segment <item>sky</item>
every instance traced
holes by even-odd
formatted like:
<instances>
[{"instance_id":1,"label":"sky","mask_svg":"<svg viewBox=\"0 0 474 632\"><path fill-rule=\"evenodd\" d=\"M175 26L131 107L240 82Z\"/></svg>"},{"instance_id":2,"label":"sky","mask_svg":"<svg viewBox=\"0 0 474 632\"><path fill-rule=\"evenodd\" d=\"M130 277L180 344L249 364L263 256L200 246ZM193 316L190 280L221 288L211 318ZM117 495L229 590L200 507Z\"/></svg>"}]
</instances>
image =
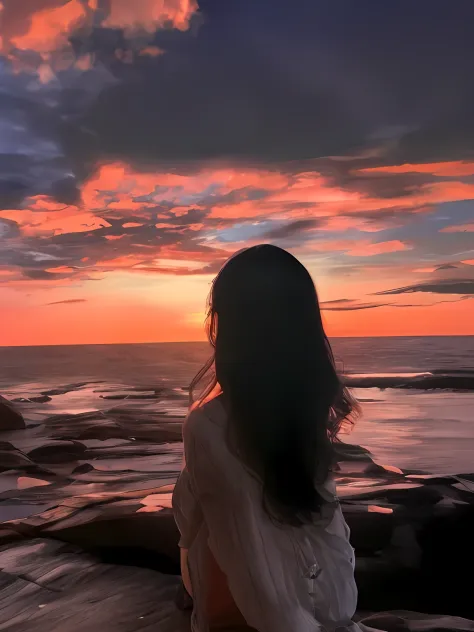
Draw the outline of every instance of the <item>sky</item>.
<instances>
[{"instance_id":1,"label":"sky","mask_svg":"<svg viewBox=\"0 0 474 632\"><path fill-rule=\"evenodd\" d=\"M375 0L118 0L5 0L0 3L0 294L1 310L0 345L31 345L202 340L206 297L215 274L233 252L257 243L272 243L289 250L307 266L315 280L329 336L474 335L474 40L465 25L474 22L474 3L470 0L398 0L392 3Z\"/></svg>"}]
</instances>

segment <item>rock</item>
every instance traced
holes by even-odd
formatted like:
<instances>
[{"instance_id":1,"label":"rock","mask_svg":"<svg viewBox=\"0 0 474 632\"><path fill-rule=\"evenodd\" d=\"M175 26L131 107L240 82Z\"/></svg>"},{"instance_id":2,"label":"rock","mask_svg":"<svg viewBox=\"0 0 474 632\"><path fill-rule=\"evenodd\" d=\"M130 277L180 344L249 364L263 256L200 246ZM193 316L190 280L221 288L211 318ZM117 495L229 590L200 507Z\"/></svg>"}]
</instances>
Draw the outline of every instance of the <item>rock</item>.
<instances>
[{"instance_id":1,"label":"rock","mask_svg":"<svg viewBox=\"0 0 474 632\"><path fill-rule=\"evenodd\" d=\"M52 399L52 398L46 395L42 395L42 396L33 397L29 398L31 402L38 403L46 403L53 400Z\"/></svg>"},{"instance_id":2,"label":"rock","mask_svg":"<svg viewBox=\"0 0 474 632\"><path fill-rule=\"evenodd\" d=\"M42 395L40 396L36 396L28 398L17 398L13 400L12 401L16 403L46 403L52 400L52 398L46 395Z\"/></svg>"},{"instance_id":3,"label":"rock","mask_svg":"<svg viewBox=\"0 0 474 632\"><path fill-rule=\"evenodd\" d=\"M86 448L83 444L77 441L49 441L38 447L33 449L27 453L28 457L35 462L44 464L67 463L71 461L77 460L83 457Z\"/></svg>"},{"instance_id":4,"label":"rock","mask_svg":"<svg viewBox=\"0 0 474 632\"><path fill-rule=\"evenodd\" d=\"M1 396L0 397L0 431L5 431L25 429L25 422L22 415L18 412L8 400Z\"/></svg>"},{"instance_id":5,"label":"rock","mask_svg":"<svg viewBox=\"0 0 474 632\"><path fill-rule=\"evenodd\" d=\"M341 442L336 443L334 448L336 456L339 461L356 461L360 460L369 462L373 462L369 451L361 446Z\"/></svg>"},{"instance_id":6,"label":"rock","mask_svg":"<svg viewBox=\"0 0 474 632\"><path fill-rule=\"evenodd\" d=\"M369 512L367 507L365 511L357 511L358 505L352 505L342 504L343 512L351 532L351 544L355 549L357 555L367 553L373 554L389 546L391 540L395 522L393 514L377 513Z\"/></svg>"},{"instance_id":7,"label":"rock","mask_svg":"<svg viewBox=\"0 0 474 632\"><path fill-rule=\"evenodd\" d=\"M154 393L147 394L129 394L107 395L101 395L100 398L107 400L144 400L161 399L161 396Z\"/></svg>"},{"instance_id":8,"label":"rock","mask_svg":"<svg viewBox=\"0 0 474 632\"><path fill-rule=\"evenodd\" d=\"M131 438L158 442L181 441L183 416L174 416L152 410L124 407L115 407L106 411L94 411L77 414L54 415L45 419L44 424L49 435L56 439L77 439L81 440L90 439L99 439L103 440Z\"/></svg>"},{"instance_id":9,"label":"rock","mask_svg":"<svg viewBox=\"0 0 474 632\"><path fill-rule=\"evenodd\" d=\"M398 564L406 568L415 569L420 568L422 556L422 550L417 538L417 534L413 525L409 524L402 524L394 528L390 544L391 549L390 553L395 556Z\"/></svg>"},{"instance_id":10,"label":"rock","mask_svg":"<svg viewBox=\"0 0 474 632\"><path fill-rule=\"evenodd\" d=\"M433 632L437 631L452 632L466 632L474 630L474 622L458 617L450 616L430 615L402 610L373 614L358 620L363 630L370 629L381 630L385 632Z\"/></svg>"},{"instance_id":11,"label":"rock","mask_svg":"<svg viewBox=\"0 0 474 632\"><path fill-rule=\"evenodd\" d=\"M126 435L120 426L114 420L109 418L103 413L99 411L92 411L79 414L62 414L49 417L43 422L48 433L52 438L65 440L76 439L97 439L126 438Z\"/></svg>"},{"instance_id":12,"label":"rock","mask_svg":"<svg viewBox=\"0 0 474 632\"><path fill-rule=\"evenodd\" d=\"M42 394L47 397L52 396L63 395L69 392L70 392L71 389L52 389L48 391L46 391Z\"/></svg>"},{"instance_id":13,"label":"rock","mask_svg":"<svg viewBox=\"0 0 474 632\"><path fill-rule=\"evenodd\" d=\"M23 477L19 476L17 483L19 490L32 488L33 487L41 487L51 485L50 481L45 480L31 477Z\"/></svg>"},{"instance_id":14,"label":"rock","mask_svg":"<svg viewBox=\"0 0 474 632\"><path fill-rule=\"evenodd\" d=\"M89 463L83 463L75 468L72 473L72 475L78 476L77 475L87 474L93 471L94 471L94 467Z\"/></svg>"},{"instance_id":15,"label":"rock","mask_svg":"<svg viewBox=\"0 0 474 632\"><path fill-rule=\"evenodd\" d=\"M131 437L145 441L165 442L182 441L182 427L183 417L170 415L147 410L124 407L118 407L106 411L107 416L118 424L122 432L122 436Z\"/></svg>"},{"instance_id":16,"label":"rock","mask_svg":"<svg viewBox=\"0 0 474 632\"><path fill-rule=\"evenodd\" d=\"M105 551L109 548L143 551L153 555L159 555L176 569L179 564L179 551L178 547L179 535L171 510L163 510L155 513L131 513L120 516L118 513L108 519L98 517L94 520L80 524L81 516L72 517L70 521L57 524L43 530L43 537L50 537L79 546L84 550ZM149 567L148 561L145 566Z\"/></svg>"},{"instance_id":17,"label":"rock","mask_svg":"<svg viewBox=\"0 0 474 632\"><path fill-rule=\"evenodd\" d=\"M100 380L98 381L82 382L65 385L64 387L61 387L42 392L41 394L48 397L53 396L63 395L73 391L79 390L84 387L90 385L104 383Z\"/></svg>"},{"instance_id":18,"label":"rock","mask_svg":"<svg viewBox=\"0 0 474 632\"><path fill-rule=\"evenodd\" d=\"M453 371L444 374L436 371L429 373L410 377L402 376L346 376L344 379L345 384L352 388L378 388L383 389L387 388L408 389L428 390L435 389L446 389L456 391L470 391L474 390L474 373L470 369L460 372Z\"/></svg>"},{"instance_id":19,"label":"rock","mask_svg":"<svg viewBox=\"0 0 474 632\"><path fill-rule=\"evenodd\" d=\"M35 539L27 542L13 541L7 546L0 547L0 628L8 632L81 632L86 629L90 632L109 630L116 632L190 632L190 602L184 603L180 577L127 564L108 563L74 546L45 539ZM474 622L455 616L429 615L408 611L405 609L355 617L363 632L383 631L389 632L474 632Z\"/></svg>"},{"instance_id":20,"label":"rock","mask_svg":"<svg viewBox=\"0 0 474 632\"><path fill-rule=\"evenodd\" d=\"M0 471L3 471L13 469L23 469L33 467L35 466L34 462L29 459L24 453L17 449L10 443L1 441L0 444Z\"/></svg>"},{"instance_id":21,"label":"rock","mask_svg":"<svg viewBox=\"0 0 474 632\"><path fill-rule=\"evenodd\" d=\"M396 478L402 476L403 478L404 474L400 469L393 466L383 465L373 462L368 464L365 470L365 474L370 475L376 475L374 474L382 475L386 477L392 477Z\"/></svg>"},{"instance_id":22,"label":"rock","mask_svg":"<svg viewBox=\"0 0 474 632\"><path fill-rule=\"evenodd\" d=\"M0 599L2 606L0 613L0 627L9 632L81 632L86 629L90 632L102 632L107 629L116 632L189 632L189 613L180 611L174 603L180 582L179 578L145 569L106 564L74 547L47 540L34 540L27 543L17 543L0 549Z\"/></svg>"},{"instance_id":23,"label":"rock","mask_svg":"<svg viewBox=\"0 0 474 632\"><path fill-rule=\"evenodd\" d=\"M472 536L474 532L474 504L461 505L445 514L436 517L426 523L420 533L418 539L422 550L421 569L423 594L428 602L443 604L443 612L474 618L474 603L472 599L472 582L469 578L474 567L474 544Z\"/></svg>"}]
</instances>

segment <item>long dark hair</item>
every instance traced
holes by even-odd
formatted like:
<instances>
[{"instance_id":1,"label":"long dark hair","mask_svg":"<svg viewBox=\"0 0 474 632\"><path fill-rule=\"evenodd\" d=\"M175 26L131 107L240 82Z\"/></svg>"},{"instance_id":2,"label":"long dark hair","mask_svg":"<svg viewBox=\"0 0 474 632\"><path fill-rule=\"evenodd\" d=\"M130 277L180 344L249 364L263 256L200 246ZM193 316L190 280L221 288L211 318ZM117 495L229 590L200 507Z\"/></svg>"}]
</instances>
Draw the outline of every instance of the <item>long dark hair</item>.
<instances>
[{"instance_id":1,"label":"long dark hair","mask_svg":"<svg viewBox=\"0 0 474 632\"><path fill-rule=\"evenodd\" d=\"M292 255L283 249L265 244L246 249L231 257L214 280L208 301L207 331L214 353L191 383L191 403L196 387L207 377L207 381L199 399L199 404L220 388L229 419L227 440L230 448L263 483L263 501L267 512L280 522L300 525L311 520L314 513L319 512L325 501L316 487L326 482L334 462L333 445L343 422L352 423L358 411L357 404L338 376L330 344L324 330L315 286L306 268Z\"/></svg>"}]
</instances>

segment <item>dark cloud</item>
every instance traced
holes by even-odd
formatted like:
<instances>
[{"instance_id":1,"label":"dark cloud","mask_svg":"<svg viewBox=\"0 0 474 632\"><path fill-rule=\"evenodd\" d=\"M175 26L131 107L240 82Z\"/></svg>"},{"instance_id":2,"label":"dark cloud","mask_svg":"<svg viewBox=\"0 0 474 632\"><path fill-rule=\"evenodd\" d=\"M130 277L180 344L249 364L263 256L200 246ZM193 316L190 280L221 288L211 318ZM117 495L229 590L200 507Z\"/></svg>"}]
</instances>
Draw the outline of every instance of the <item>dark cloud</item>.
<instances>
[{"instance_id":1,"label":"dark cloud","mask_svg":"<svg viewBox=\"0 0 474 632\"><path fill-rule=\"evenodd\" d=\"M377 308L382 307L407 308L418 307L431 307L443 303L450 303L462 301L471 298L470 296L466 295L458 299L450 300L442 300L427 304L427 303L410 304L388 303L359 303L358 301L351 299L341 299L332 301L322 302L320 307L324 311L353 311ZM387 294L390 292L381 292L377 295L383 294Z\"/></svg>"},{"instance_id":2,"label":"dark cloud","mask_svg":"<svg viewBox=\"0 0 474 632\"><path fill-rule=\"evenodd\" d=\"M328 301L324 301L320 303L320 307L322 311L355 311L368 309L372 309L382 307L389 305L389 303L372 303L374 302L366 303L360 302L355 299L348 299L344 298Z\"/></svg>"},{"instance_id":3,"label":"dark cloud","mask_svg":"<svg viewBox=\"0 0 474 632\"><path fill-rule=\"evenodd\" d=\"M74 304L87 302L87 299L67 299L65 300L57 301L45 304L47 305L51 305L68 304Z\"/></svg>"},{"instance_id":4,"label":"dark cloud","mask_svg":"<svg viewBox=\"0 0 474 632\"><path fill-rule=\"evenodd\" d=\"M237 204L241 202L250 201L259 201L264 199L268 196L270 192L264 189L260 189L252 187L244 187L236 189L225 194L217 195L219 194L212 193L199 200L200 204L216 207L221 206Z\"/></svg>"},{"instance_id":5,"label":"dark cloud","mask_svg":"<svg viewBox=\"0 0 474 632\"><path fill-rule=\"evenodd\" d=\"M306 220L300 220L292 222L288 222L287 224L271 230L264 235L265 238L271 240L283 240L301 235L301 234L314 229L321 224L321 220L311 219Z\"/></svg>"},{"instance_id":6,"label":"dark cloud","mask_svg":"<svg viewBox=\"0 0 474 632\"><path fill-rule=\"evenodd\" d=\"M0 182L0 209L13 208L20 206L22 201L27 194L28 188L25 184L16 180L10 179L3 174L3 178Z\"/></svg>"},{"instance_id":7,"label":"dark cloud","mask_svg":"<svg viewBox=\"0 0 474 632\"><path fill-rule=\"evenodd\" d=\"M34 280L56 280L62 278L62 275L57 274L50 272L46 270L38 269L24 269L22 272L23 276L29 279Z\"/></svg>"},{"instance_id":8,"label":"dark cloud","mask_svg":"<svg viewBox=\"0 0 474 632\"><path fill-rule=\"evenodd\" d=\"M471 83L467 82L462 88L459 95L453 99L453 103L444 110L435 120L415 131L407 134L401 138L396 149L391 153L392 160L396 163L412 162L443 161L474 157L474 90ZM470 54L472 58L472 50Z\"/></svg>"},{"instance_id":9,"label":"dark cloud","mask_svg":"<svg viewBox=\"0 0 474 632\"><path fill-rule=\"evenodd\" d=\"M330 306L347 303L353 303L353 299L347 299L343 298L345 299L338 299L330 301L324 301L319 304L322 306Z\"/></svg>"},{"instance_id":10,"label":"dark cloud","mask_svg":"<svg viewBox=\"0 0 474 632\"><path fill-rule=\"evenodd\" d=\"M446 279L442 280L431 281L383 291L375 293L375 295L390 295L421 292L439 294L452 294L469 295L474 294L474 279Z\"/></svg>"},{"instance_id":11,"label":"dark cloud","mask_svg":"<svg viewBox=\"0 0 474 632\"><path fill-rule=\"evenodd\" d=\"M403 204L410 201L411 197L419 195L420 189L424 186L442 182L472 182L472 176L441 176L428 173L387 173L379 172L371 173L363 170L401 162L389 153L385 156L362 161L355 159L342 162L328 158L319 162L319 168L326 176L331 183L350 191L358 192L371 198L388 199L393 199L397 201L398 208L394 208L392 212L400 214L404 209Z\"/></svg>"},{"instance_id":12,"label":"dark cloud","mask_svg":"<svg viewBox=\"0 0 474 632\"><path fill-rule=\"evenodd\" d=\"M442 271L447 270L456 269L459 267L453 264L444 264L439 266L438 266L435 271Z\"/></svg>"},{"instance_id":13,"label":"dark cloud","mask_svg":"<svg viewBox=\"0 0 474 632\"><path fill-rule=\"evenodd\" d=\"M436 3L399 4L374 11L372 3L366 0L354 5L343 0L325 8L307 0L281 6L277 12L268 0L259 8L247 1L228 0L224 14L216 0L200 2L205 21L197 37L187 34L165 35L169 53L148 63L137 62L131 72L122 73L122 82L104 92L82 119L85 127L94 131L106 156L134 158L137 163L148 161L174 163L215 158L267 162L295 160L347 153L354 148L386 143L386 160L398 162L421 161L469 155L474 147L473 118L474 94L469 81L474 45L464 34L463 24L474 19L474 10L468 3L457 1L448 12ZM376 186L387 195L400 190L402 177L397 183L379 180ZM450 45L450 64L439 48L439 36ZM411 183L424 178L406 178L405 194Z\"/></svg>"},{"instance_id":14,"label":"dark cloud","mask_svg":"<svg viewBox=\"0 0 474 632\"><path fill-rule=\"evenodd\" d=\"M354 311L384 307L390 304L384 303L362 303L360 304L356 304L336 306L326 306L322 305L321 308L324 311Z\"/></svg>"},{"instance_id":15,"label":"dark cloud","mask_svg":"<svg viewBox=\"0 0 474 632\"><path fill-rule=\"evenodd\" d=\"M66 129L72 129L71 134L79 139L75 146L80 153L80 138L88 135L77 122L77 112L83 112L97 94L113 80L109 72L102 67L83 73L73 68L60 73L62 79L43 85L36 76L26 72L16 73L9 63L0 56L0 166L0 208L17 208L24 197L42 194L49 195L66 204L76 204L80 198L76 177L84 175L84 169L69 155L70 149L64 137ZM66 112L64 107L68 92L67 85L75 91L74 111Z\"/></svg>"},{"instance_id":16,"label":"dark cloud","mask_svg":"<svg viewBox=\"0 0 474 632\"><path fill-rule=\"evenodd\" d=\"M364 140L364 131L351 124L352 117L348 104L340 102L333 95L305 94L305 90L285 85L277 71L266 75L266 63L260 58L249 60L249 51L244 50L242 60L225 60L233 46L228 42L225 50L215 50L213 54L190 50L177 69L171 53L152 67L138 70L133 82L124 82L105 92L82 118L82 125L93 132L99 140L103 158L132 159L135 164L151 162L177 166L181 163L220 159L249 163L258 162L270 163L327 155L333 152L344 151ZM113 107L120 101L123 107Z\"/></svg>"},{"instance_id":17,"label":"dark cloud","mask_svg":"<svg viewBox=\"0 0 474 632\"><path fill-rule=\"evenodd\" d=\"M454 303L467 300L473 297L466 295L459 298L450 300L442 300L436 301L432 303L426 304L428 303L410 304L399 304L395 303L389 305L396 308L415 307L430 307L441 304L448 303Z\"/></svg>"},{"instance_id":18,"label":"dark cloud","mask_svg":"<svg viewBox=\"0 0 474 632\"><path fill-rule=\"evenodd\" d=\"M0 154L18 156L18 166L0 168L0 193L4 207L26 195L48 193L69 204L79 197L75 180L85 178L100 160L123 160L135 164L189 170L209 160L257 165L299 161L358 152L362 156L379 147L378 156L367 161L369 165L456 159L474 155L474 88L471 80L474 40L466 34L465 25L474 22L474 4L461 0L453 0L447 9L445 3L422 0L379 4L375 9L372 0L336 0L329 4L305 0L276 4L272 1L227 0L223 9L222 0L200 0L201 21L192 22L189 31L158 30L149 42L167 52L159 56L122 55L120 59L115 52L133 46L120 29L101 28L99 19L94 29L73 34L71 41L75 55L94 54L94 67L85 71L73 67L57 72L53 80L42 84L30 72L14 73L6 61L0 65L2 104L0 110L1 133ZM381 197L406 197L431 178L417 173L384 178L352 173L350 164L330 160L325 167L342 186ZM25 31L34 10L65 4L56 0L36 2L4 1L9 27L4 39ZM34 70L43 62L34 50L14 53Z\"/></svg>"},{"instance_id":19,"label":"dark cloud","mask_svg":"<svg viewBox=\"0 0 474 632\"><path fill-rule=\"evenodd\" d=\"M227 255L207 265L197 268L182 267L162 266L145 266L141 267L136 271L158 274L172 274L178 276L191 276L202 275L217 274L227 259Z\"/></svg>"},{"instance_id":20,"label":"dark cloud","mask_svg":"<svg viewBox=\"0 0 474 632\"><path fill-rule=\"evenodd\" d=\"M18 225L15 221L4 218L0 218L0 239L6 239L14 237L18 237L20 234L20 230Z\"/></svg>"}]
</instances>

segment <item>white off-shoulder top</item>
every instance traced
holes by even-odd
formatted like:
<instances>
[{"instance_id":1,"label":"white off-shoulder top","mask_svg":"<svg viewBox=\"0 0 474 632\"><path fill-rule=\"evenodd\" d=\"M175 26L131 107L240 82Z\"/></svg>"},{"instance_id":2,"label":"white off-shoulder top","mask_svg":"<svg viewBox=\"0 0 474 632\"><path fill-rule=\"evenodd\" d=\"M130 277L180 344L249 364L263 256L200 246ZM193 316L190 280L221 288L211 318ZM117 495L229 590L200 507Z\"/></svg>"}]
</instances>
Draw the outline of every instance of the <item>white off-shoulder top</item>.
<instances>
[{"instance_id":1,"label":"white off-shoulder top","mask_svg":"<svg viewBox=\"0 0 474 632\"><path fill-rule=\"evenodd\" d=\"M181 535L180 546L187 549L194 604L192 619L192 632L208 632L209 628L206 612L207 587L206 556L210 550L226 579L234 602L248 625L259 632L311 632L341 629L356 631L358 627L352 620L357 604L357 592L354 576L354 551L349 541L349 531L336 497L335 485L332 479L319 491L328 499L327 511L304 527L282 526L272 521L263 508L261 484L228 449L225 436L226 413L219 397L192 411L185 422L183 432L185 465L175 487L173 498L175 517Z\"/></svg>"}]
</instances>

